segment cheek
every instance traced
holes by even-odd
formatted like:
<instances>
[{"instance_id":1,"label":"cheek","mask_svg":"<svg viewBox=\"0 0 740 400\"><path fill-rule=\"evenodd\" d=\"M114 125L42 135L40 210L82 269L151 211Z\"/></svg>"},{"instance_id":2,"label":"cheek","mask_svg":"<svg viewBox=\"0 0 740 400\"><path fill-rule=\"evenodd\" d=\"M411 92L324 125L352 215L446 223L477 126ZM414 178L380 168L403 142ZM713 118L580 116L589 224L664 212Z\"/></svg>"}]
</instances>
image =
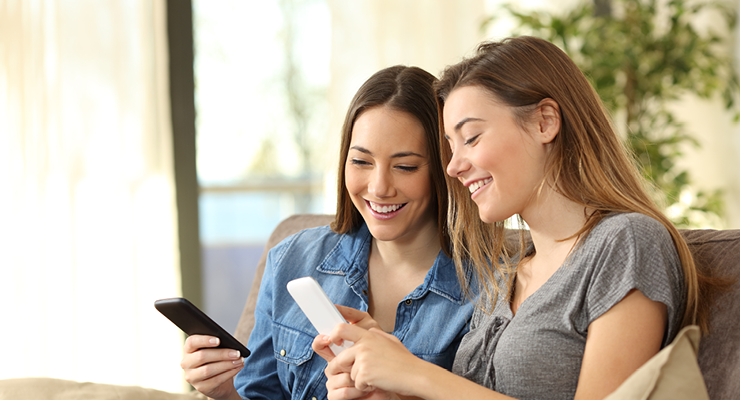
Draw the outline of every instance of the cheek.
<instances>
[{"instance_id":1,"label":"cheek","mask_svg":"<svg viewBox=\"0 0 740 400\"><path fill-rule=\"evenodd\" d=\"M350 195L355 195L361 191L363 187L363 182L361 178L361 174L352 166L347 166L345 172L345 176L344 180L346 188Z\"/></svg>"},{"instance_id":2,"label":"cheek","mask_svg":"<svg viewBox=\"0 0 740 400\"><path fill-rule=\"evenodd\" d=\"M427 200L431 201L433 195L432 190L431 177L427 176L426 179L419 176L401 183L401 187L405 188L406 194L410 197L419 200Z\"/></svg>"}]
</instances>

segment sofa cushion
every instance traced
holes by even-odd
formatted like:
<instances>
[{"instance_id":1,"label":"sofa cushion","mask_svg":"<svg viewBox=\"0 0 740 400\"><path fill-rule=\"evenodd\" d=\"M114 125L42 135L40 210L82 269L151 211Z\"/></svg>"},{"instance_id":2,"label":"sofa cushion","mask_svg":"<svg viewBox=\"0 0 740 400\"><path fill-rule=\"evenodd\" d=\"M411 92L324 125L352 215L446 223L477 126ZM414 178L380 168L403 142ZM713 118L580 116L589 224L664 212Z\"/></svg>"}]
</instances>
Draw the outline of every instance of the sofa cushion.
<instances>
[{"instance_id":1,"label":"sofa cushion","mask_svg":"<svg viewBox=\"0 0 740 400\"><path fill-rule=\"evenodd\" d=\"M636 371L613 393L604 400L708 400L709 398L702 375L697 362L697 354L701 333L697 326L693 325L682 329L671 344L662 350Z\"/></svg>"}]
</instances>

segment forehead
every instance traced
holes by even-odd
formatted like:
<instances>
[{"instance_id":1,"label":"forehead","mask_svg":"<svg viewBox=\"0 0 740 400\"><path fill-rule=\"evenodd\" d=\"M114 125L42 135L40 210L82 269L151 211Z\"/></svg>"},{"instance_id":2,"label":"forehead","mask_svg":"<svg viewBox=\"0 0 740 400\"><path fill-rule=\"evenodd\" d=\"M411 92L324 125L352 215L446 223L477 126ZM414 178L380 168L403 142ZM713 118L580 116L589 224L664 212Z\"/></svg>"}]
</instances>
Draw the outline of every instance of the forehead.
<instances>
[{"instance_id":1,"label":"forehead","mask_svg":"<svg viewBox=\"0 0 740 400\"><path fill-rule=\"evenodd\" d=\"M350 146L360 146L372 151L385 151L389 152L412 151L422 154L426 154L426 133L420 121L410 113L389 108L381 105L365 111L357 118L352 129L351 141Z\"/></svg>"},{"instance_id":2,"label":"forehead","mask_svg":"<svg viewBox=\"0 0 740 400\"><path fill-rule=\"evenodd\" d=\"M478 112L484 108L488 108L492 106L497 107L503 106L497 101L493 95L486 90L477 86L466 86L457 88L450 92L445 102L443 110L443 114L445 118L445 124L449 123L447 122L448 116L454 117L462 115L468 112Z\"/></svg>"}]
</instances>

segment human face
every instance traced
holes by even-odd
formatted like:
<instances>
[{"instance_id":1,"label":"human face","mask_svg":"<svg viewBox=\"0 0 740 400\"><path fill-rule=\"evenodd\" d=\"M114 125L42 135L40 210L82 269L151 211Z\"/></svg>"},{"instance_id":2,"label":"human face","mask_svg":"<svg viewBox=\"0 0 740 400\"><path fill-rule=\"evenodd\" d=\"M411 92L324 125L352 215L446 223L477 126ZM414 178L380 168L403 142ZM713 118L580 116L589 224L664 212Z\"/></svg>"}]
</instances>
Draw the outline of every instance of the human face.
<instances>
[{"instance_id":1,"label":"human face","mask_svg":"<svg viewBox=\"0 0 740 400\"><path fill-rule=\"evenodd\" d=\"M516 214L520 214L526 220L526 213L534 204L532 200L544 177L545 157L545 144L535 135L529 133L517 124L510 107L501 104L482 88L475 86L455 88L447 98L443 111L445 133L453 154L447 169L447 174L457 179L469 189L472 198L479 208L480 218L487 223L502 221Z\"/></svg>"},{"instance_id":2,"label":"human face","mask_svg":"<svg viewBox=\"0 0 740 400\"><path fill-rule=\"evenodd\" d=\"M382 241L407 240L414 239L419 232L433 228L436 234L436 220L433 210L431 182L427 149L424 129L418 119L408 113L380 106L365 111L358 117L353 126L350 147L345 167L345 184L354 205L360 212L374 238Z\"/></svg>"}]
</instances>

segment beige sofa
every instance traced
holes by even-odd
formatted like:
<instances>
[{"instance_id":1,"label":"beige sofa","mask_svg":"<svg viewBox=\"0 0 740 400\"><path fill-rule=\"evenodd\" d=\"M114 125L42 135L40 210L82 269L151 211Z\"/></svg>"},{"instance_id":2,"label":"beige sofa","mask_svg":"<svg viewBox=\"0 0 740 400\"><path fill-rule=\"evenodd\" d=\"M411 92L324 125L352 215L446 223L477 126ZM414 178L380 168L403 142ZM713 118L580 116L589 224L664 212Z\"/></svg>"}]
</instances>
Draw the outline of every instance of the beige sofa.
<instances>
[{"instance_id":1,"label":"beige sofa","mask_svg":"<svg viewBox=\"0 0 740 400\"><path fill-rule=\"evenodd\" d=\"M740 283L736 283L731 290L720 295L711 315L712 332L701 340L698 353L698 362L711 399L716 400L740 400ZM63 381L43 378L0 380L0 400L11 399L35 400L42 399L70 400L80 398L105 400L109 399L124 400L144 399L179 400L192 399L200 396L172 394L148 389ZM725 275L740 277L740 230L682 230L682 234L686 239L699 266L711 269ZM289 235L306 228L328 224L332 219L331 215L294 215L281 222L272 233L266 247L270 248ZM265 262L266 252L259 262L255 279L235 334L240 341L246 344L254 322L254 309Z\"/></svg>"}]
</instances>

